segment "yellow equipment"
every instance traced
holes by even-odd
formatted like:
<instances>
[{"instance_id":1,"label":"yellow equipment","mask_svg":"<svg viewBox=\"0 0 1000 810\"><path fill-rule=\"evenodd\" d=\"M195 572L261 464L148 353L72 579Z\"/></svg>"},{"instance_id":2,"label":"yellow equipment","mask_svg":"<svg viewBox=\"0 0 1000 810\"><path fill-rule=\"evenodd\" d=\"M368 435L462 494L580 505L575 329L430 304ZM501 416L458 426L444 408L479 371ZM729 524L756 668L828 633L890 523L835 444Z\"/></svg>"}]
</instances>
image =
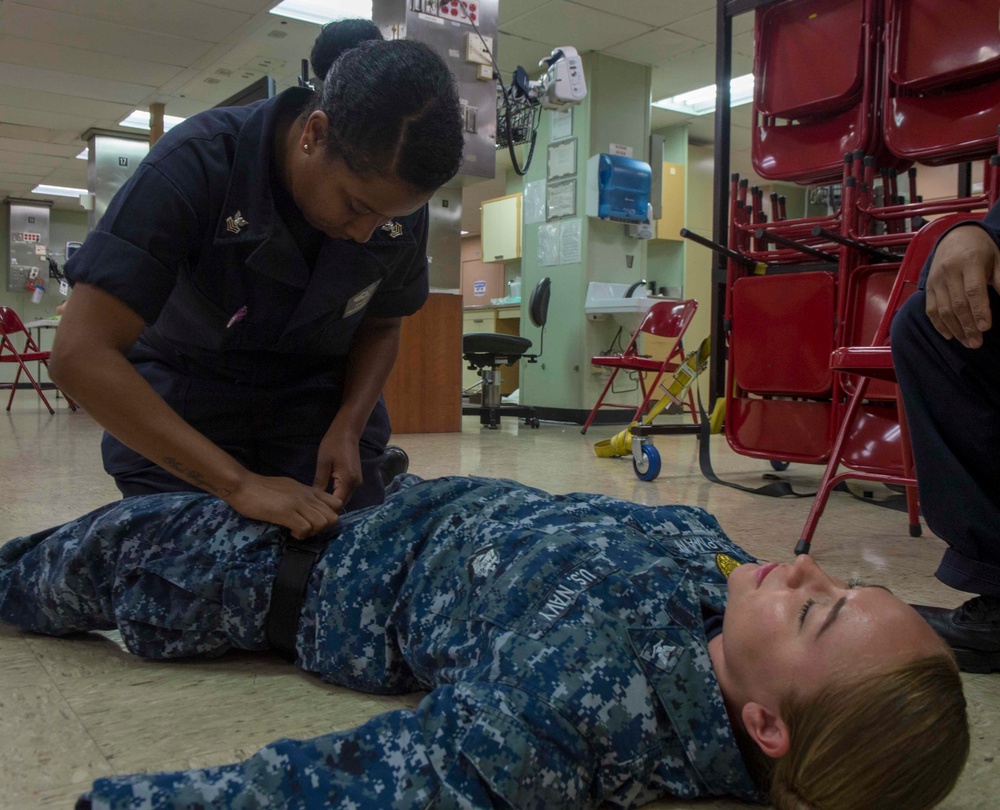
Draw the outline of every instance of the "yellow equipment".
<instances>
[{"instance_id":1,"label":"yellow equipment","mask_svg":"<svg viewBox=\"0 0 1000 810\"><path fill-rule=\"evenodd\" d=\"M655 417L672 403L682 404L681 397L706 367L710 356L710 338L706 337L697 349L688 353L669 382L661 386L666 392L650 410L641 423L645 426L649 426ZM641 440L631 433L640 422L634 421L625 429L612 438L597 442L594 449L597 456L606 458L624 456L635 453L638 448L633 447L635 442L645 440L648 446L648 437ZM645 480L653 480L654 476Z\"/></svg>"}]
</instances>

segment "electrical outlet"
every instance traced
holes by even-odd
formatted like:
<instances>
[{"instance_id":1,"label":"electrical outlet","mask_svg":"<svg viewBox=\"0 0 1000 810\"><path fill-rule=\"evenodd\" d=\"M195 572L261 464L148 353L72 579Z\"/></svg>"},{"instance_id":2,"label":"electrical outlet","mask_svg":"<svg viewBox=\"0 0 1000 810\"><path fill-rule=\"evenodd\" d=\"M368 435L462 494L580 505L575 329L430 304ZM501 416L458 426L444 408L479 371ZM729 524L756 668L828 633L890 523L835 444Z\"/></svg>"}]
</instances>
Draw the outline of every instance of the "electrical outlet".
<instances>
[{"instance_id":1,"label":"electrical outlet","mask_svg":"<svg viewBox=\"0 0 1000 810\"><path fill-rule=\"evenodd\" d=\"M490 55L493 49L493 38L489 36L480 37L476 32L466 34L465 62L469 63L490 66L492 66L492 61Z\"/></svg>"}]
</instances>

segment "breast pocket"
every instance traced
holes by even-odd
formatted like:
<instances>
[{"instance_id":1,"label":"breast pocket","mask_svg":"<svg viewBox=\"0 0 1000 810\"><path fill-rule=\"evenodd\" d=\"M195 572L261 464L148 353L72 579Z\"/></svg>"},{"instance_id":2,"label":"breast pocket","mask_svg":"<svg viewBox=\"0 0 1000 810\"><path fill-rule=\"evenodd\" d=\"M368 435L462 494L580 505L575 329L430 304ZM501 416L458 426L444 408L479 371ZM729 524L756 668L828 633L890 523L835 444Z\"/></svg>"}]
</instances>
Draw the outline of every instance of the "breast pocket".
<instances>
[{"instance_id":1,"label":"breast pocket","mask_svg":"<svg viewBox=\"0 0 1000 810\"><path fill-rule=\"evenodd\" d=\"M569 533L557 532L549 534L534 533L535 539L504 565L502 548L497 551L500 561L495 576L482 590L472 606L474 616L530 637L539 638L576 606L589 590L619 568L603 552L584 540Z\"/></svg>"}]
</instances>

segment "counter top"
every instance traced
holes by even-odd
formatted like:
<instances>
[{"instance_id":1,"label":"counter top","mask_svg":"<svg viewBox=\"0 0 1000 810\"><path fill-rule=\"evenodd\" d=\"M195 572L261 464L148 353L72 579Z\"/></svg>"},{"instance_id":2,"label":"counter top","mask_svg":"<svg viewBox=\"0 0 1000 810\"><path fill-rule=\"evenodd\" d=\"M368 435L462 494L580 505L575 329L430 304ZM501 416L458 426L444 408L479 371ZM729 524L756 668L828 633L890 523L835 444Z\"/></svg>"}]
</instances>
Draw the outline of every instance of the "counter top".
<instances>
[{"instance_id":1,"label":"counter top","mask_svg":"<svg viewBox=\"0 0 1000 810\"><path fill-rule=\"evenodd\" d=\"M463 307L463 311L478 311L494 309L507 309L520 308L520 303L513 303L511 304L487 304L468 306Z\"/></svg>"}]
</instances>

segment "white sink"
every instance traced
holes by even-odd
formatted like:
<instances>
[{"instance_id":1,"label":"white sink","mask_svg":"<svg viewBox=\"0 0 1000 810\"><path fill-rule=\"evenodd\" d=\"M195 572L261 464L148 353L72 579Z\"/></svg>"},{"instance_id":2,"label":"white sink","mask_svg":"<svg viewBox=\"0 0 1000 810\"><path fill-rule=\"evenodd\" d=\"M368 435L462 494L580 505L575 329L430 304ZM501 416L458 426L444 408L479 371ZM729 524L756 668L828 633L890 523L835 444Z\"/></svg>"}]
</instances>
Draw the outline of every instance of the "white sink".
<instances>
[{"instance_id":1,"label":"white sink","mask_svg":"<svg viewBox=\"0 0 1000 810\"><path fill-rule=\"evenodd\" d=\"M602 320L609 315L624 327L630 334L635 331L645 314L657 299L649 298L649 290L644 285L636 288L631 297L624 297L631 285L627 284L599 282L589 282L585 303L585 313L590 320Z\"/></svg>"}]
</instances>

